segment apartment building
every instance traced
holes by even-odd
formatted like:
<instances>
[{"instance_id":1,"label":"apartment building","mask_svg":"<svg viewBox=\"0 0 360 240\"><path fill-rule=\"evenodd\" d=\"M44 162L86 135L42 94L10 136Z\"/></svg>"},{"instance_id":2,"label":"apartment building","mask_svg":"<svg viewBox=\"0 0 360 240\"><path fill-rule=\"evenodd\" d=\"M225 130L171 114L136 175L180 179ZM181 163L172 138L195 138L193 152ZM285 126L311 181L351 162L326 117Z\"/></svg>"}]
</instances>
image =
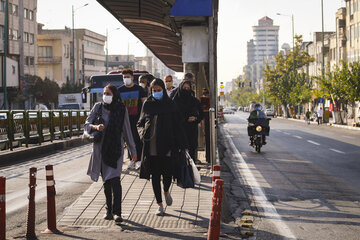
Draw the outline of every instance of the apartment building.
<instances>
[{"instance_id":1,"label":"apartment building","mask_svg":"<svg viewBox=\"0 0 360 240\"><path fill-rule=\"evenodd\" d=\"M36 39L37 31L37 23L36 18L37 0L8 0L8 13L5 17L5 1L0 0L0 56L1 65L0 84L1 88L0 93L0 104L2 107L4 89L2 89L4 82L3 76L4 68L3 64L4 58L4 39L5 19L7 16L8 22L8 33L7 72L6 84L8 95L9 96L7 100L12 108L19 108L21 104L14 101L11 96L15 92L23 86L23 78L25 74L36 75L37 71L37 65L36 67L37 57Z\"/></svg>"},{"instance_id":2,"label":"apartment building","mask_svg":"<svg viewBox=\"0 0 360 240\"><path fill-rule=\"evenodd\" d=\"M43 29L44 24L38 24L38 34L37 38L38 52L38 76L44 79L45 78L56 81L60 87L67 82L71 80L71 59L70 52L72 40L72 33L71 29L67 28L58 30L53 30Z\"/></svg>"}]
</instances>

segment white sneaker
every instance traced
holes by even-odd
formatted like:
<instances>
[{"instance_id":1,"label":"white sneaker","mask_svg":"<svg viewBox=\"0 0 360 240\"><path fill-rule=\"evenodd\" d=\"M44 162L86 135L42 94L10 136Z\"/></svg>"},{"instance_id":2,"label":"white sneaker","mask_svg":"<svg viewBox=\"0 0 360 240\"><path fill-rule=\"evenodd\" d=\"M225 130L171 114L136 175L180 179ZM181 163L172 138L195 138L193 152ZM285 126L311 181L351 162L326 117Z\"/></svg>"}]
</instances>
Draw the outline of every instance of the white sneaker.
<instances>
[{"instance_id":1,"label":"white sneaker","mask_svg":"<svg viewBox=\"0 0 360 240\"><path fill-rule=\"evenodd\" d=\"M134 165L135 163L132 161L130 161L130 163L127 168L127 169L131 169Z\"/></svg>"},{"instance_id":2,"label":"white sneaker","mask_svg":"<svg viewBox=\"0 0 360 240\"><path fill-rule=\"evenodd\" d=\"M164 214L164 210L163 206L159 206L155 213L157 216L163 216Z\"/></svg>"},{"instance_id":3,"label":"white sneaker","mask_svg":"<svg viewBox=\"0 0 360 240\"><path fill-rule=\"evenodd\" d=\"M135 164L135 169L138 170L141 166L141 161L137 161Z\"/></svg>"}]
</instances>

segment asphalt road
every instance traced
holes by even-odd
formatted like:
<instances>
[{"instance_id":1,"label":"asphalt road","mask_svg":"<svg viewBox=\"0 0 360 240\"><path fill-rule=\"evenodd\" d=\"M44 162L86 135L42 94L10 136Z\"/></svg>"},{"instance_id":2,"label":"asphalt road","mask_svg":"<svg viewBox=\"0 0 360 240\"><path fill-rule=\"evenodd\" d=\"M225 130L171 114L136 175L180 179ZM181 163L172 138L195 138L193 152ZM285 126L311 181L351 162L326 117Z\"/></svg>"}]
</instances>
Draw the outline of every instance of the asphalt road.
<instances>
[{"instance_id":1,"label":"asphalt road","mask_svg":"<svg viewBox=\"0 0 360 240\"><path fill-rule=\"evenodd\" d=\"M33 167L37 168L37 183L35 196L36 202L36 234L41 236L41 232L47 228L46 213L47 215L46 196L45 166L49 164L53 164L56 193L56 208L58 216L63 213L66 207L70 206L92 183L86 173L91 150L90 144L78 147L72 148L38 157L34 159L6 166L0 167L0 176L6 176L6 235L8 239L23 238L26 233L26 222L29 188L29 168Z\"/></svg>"},{"instance_id":2,"label":"asphalt road","mask_svg":"<svg viewBox=\"0 0 360 240\"><path fill-rule=\"evenodd\" d=\"M257 210L257 217L255 223L257 239L360 239L360 131L343 129L326 126L308 125L304 123L281 119L272 119L270 123L271 129L270 135L267 139L267 145L263 147L261 153L256 153L253 148L248 145L249 140L246 132L248 114L238 112L233 115L226 115L226 122L220 126L221 133L226 140L228 150L232 151L232 163L238 174L245 184L249 192L252 204Z\"/></svg>"}]
</instances>

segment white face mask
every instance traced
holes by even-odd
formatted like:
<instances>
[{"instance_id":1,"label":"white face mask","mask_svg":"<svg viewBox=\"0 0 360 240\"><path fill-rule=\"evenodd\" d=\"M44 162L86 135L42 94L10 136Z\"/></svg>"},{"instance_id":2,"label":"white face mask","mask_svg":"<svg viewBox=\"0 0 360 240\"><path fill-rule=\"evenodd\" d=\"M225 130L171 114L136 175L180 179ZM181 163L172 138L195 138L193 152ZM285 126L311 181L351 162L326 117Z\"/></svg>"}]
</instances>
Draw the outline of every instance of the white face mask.
<instances>
[{"instance_id":1,"label":"white face mask","mask_svg":"<svg viewBox=\"0 0 360 240\"><path fill-rule=\"evenodd\" d=\"M109 104L113 103L112 102L113 96L111 96L103 95L103 99L104 103Z\"/></svg>"},{"instance_id":2,"label":"white face mask","mask_svg":"<svg viewBox=\"0 0 360 240\"><path fill-rule=\"evenodd\" d=\"M124 84L127 85L131 85L132 81L132 79L130 78L124 78Z\"/></svg>"},{"instance_id":3,"label":"white face mask","mask_svg":"<svg viewBox=\"0 0 360 240\"><path fill-rule=\"evenodd\" d=\"M140 83L139 85L143 88L145 88L146 87L144 83Z\"/></svg>"}]
</instances>

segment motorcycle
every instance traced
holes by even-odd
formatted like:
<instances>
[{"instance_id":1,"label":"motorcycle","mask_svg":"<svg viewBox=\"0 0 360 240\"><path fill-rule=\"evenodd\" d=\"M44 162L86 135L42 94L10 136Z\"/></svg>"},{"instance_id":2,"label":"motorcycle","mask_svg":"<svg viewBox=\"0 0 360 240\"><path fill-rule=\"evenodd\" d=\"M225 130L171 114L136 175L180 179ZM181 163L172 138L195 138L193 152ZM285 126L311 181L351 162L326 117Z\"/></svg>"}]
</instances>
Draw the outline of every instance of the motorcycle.
<instances>
[{"instance_id":1,"label":"motorcycle","mask_svg":"<svg viewBox=\"0 0 360 240\"><path fill-rule=\"evenodd\" d=\"M250 138L250 145L255 148L255 149L259 154L261 151L261 147L266 144L265 139L266 136L269 136L270 129L269 122L272 118L258 118L256 119L248 119L248 135Z\"/></svg>"}]
</instances>

